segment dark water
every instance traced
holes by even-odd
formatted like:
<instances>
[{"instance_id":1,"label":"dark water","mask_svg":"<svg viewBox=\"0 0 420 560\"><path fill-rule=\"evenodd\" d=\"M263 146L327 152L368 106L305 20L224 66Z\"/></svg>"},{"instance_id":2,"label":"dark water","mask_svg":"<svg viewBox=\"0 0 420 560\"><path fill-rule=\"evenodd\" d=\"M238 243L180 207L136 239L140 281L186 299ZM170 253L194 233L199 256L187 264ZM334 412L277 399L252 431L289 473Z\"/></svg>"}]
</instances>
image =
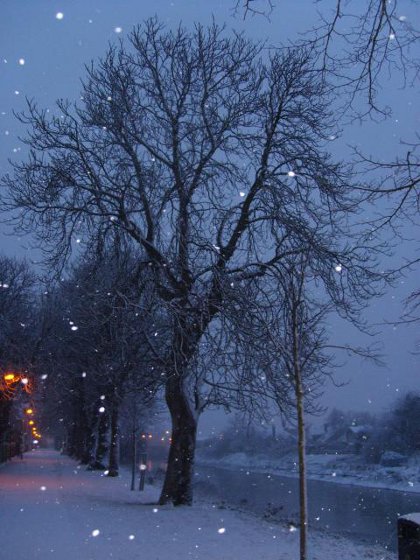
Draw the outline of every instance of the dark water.
<instances>
[{"instance_id":1,"label":"dark water","mask_svg":"<svg viewBox=\"0 0 420 560\"><path fill-rule=\"evenodd\" d=\"M325 529L333 533L337 533L372 544L378 544L391 550L397 550L396 523L398 515L420 511L420 494L365 487L345 485L320 481L308 480L309 525L314 528ZM244 469L235 470L197 465L195 479L196 495L213 499L261 514L273 521L298 521L298 480L293 478L257 473Z\"/></svg>"}]
</instances>

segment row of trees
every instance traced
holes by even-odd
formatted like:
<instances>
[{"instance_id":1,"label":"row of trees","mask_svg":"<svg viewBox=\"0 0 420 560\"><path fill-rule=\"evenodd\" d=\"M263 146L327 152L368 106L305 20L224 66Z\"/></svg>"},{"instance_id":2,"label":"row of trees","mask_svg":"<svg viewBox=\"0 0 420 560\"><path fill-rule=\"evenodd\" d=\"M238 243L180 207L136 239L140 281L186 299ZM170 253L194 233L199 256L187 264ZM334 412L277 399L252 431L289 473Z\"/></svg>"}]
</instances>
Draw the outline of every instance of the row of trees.
<instances>
[{"instance_id":1,"label":"row of trees","mask_svg":"<svg viewBox=\"0 0 420 560\"><path fill-rule=\"evenodd\" d=\"M36 299L34 291L35 278L27 264L0 255L0 370L1 374L0 381L0 462L5 460L18 453L20 448L22 408L27 401L26 392L22 390L20 384L5 382L3 375L10 371L26 374L36 352L37 340L34 334L36 307Z\"/></svg>"}]
</instances>

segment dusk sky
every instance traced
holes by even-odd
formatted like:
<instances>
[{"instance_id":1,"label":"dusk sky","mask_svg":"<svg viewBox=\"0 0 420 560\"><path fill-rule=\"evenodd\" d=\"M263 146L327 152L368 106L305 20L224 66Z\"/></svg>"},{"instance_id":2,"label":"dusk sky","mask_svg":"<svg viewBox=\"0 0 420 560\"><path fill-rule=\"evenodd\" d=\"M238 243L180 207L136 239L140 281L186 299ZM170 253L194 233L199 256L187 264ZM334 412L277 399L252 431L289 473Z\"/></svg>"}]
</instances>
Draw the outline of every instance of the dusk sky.
<instances>
[{"instance_id":1,"label":"dusk sky","mask_svg":"<svg viewBox=\"0 0 420 560\"><path fill-rule=\"evenodd\" d=\"M233 12L234 0L60 0L2 0L0 8L0 175L9 171L8 158L15 161L25 157L25 146L17 139L24 131L12 114L25 108L25 97L35 99L41 107L52 108L56 98L78 99L85 65L104 53L108 43L121 39L136 24L155 14L170 26L175 26L181 21L189 28L194 22L209 23L213 15L218 23L226 23L227 28L243 29L252 38L265 39L272 45L286 42L315 24L317 18L313 0L279 0L270 20L260 17L248 17L245 21ZM328 384L322 404L347 409L366 410L374 412L385 410L398 394L420 388L419 357L415 352L420 336L418 325L391 325L378 327L387 367L382 368L353 358L337 372L337 380L350 382L340 389ZM401 151L400 139L412 140L419 118L417 88L401 89L401 79L394 74L384 80L386 87L381 98L394 109L392 118L382 123L355 124L345 129L332 148L343 160L350 156L349 144L358 144L364 151L389 160ZM366 315L373 324L397 320L402 311L402 300L418 286L418 270L410 272L382 298L372 303ZM29 247L35 239L19 237L5 222L0 225L0 252L39 261L40 253ZM360 334L355 334L338 322L331 329L341 341L367 342ZM414 243L407 242L397 249L391 263L395 264L414 254ZM401 2L402 16L418 19L413 2ZM208 426L219 417L220 413L214 413L202 422ZM419 233L407 225L407 235L415 238ZM327 1L320 4L333 6L334 2Z\"/></svg>"}]
</instances>

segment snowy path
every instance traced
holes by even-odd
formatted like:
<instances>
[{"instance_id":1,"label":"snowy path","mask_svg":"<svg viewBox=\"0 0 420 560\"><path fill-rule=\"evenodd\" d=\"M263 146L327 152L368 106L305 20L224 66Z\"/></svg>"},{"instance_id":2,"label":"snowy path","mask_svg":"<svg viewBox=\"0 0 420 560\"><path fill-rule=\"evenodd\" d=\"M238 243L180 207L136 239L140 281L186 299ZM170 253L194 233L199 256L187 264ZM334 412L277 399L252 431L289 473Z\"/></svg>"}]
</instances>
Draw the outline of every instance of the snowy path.
<instances>
[{"instance_id":1,"label":"snowy path","mask_svg":"<svg viewBox=\"0 0 420 560\"><path fill-rule=\"evenodd\" d=\"M25 454L24 461L16 459L0 468L0 559L5 560L102 560L110 559L119 560L192 560L292 560L297 557L298 531L290 531L287 527L269 524L251 516L228 510L220 510L211 505L200 504L191 508L157 507L149 503L157 497L157 490L149 487L145 493L130 492L125 478L111 479L86 471L70 459L50 450L41 450ZM381 549L356 545L343 539L316 535L311 540L312 559L337 560L373 558L388 560L394 557ZM100 533L96 536L92 536L96 529Z\"/></svg>"}]
</instances>

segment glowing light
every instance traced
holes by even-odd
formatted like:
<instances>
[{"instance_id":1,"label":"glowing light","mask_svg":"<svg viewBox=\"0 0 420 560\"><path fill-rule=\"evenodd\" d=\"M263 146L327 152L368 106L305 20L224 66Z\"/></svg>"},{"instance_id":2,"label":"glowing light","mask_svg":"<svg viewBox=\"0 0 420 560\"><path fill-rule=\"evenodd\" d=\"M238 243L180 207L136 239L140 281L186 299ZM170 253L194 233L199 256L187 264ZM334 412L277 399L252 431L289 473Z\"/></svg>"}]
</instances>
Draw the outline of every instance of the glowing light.
<instances>
[{"instance_id":1,"label":"glowing light","mask_svg":"<svg viewBox=\"0 0 420 560\"><path fill-rule=\"evenodd\" d=\"M46 486L41 486L40 489L42 491L46 491L47 487L46 489Z\"/></svg>"},{"instance_id":2,"label":"glowing light","mask_svg":"<svg viewBox=\"0 0 420 560\"><path fill-rule=\"evenodd\" d=\"M64 14L61 12L57 12L55 16L56 19L58 20L62 20L64 18Z\"/></svg>"},{"instance_id":3,"label":"glowing light","mask_svg":"<svg viewBox=\"0 0 420 560\"><path fill-rule=\"evenodd\" d=\"M32 421L31 419L29 422L29 425L33 425L34 423L33 419Z\"/></svg>"},{"instance_id":4,"label":"glowing light","mask_svg":"<svg viewBox=\"0 0 420 560\"><path fill-rule=\"evenodd\" d=\"M25 410L25 413L29 415L33 414L33 409L31 408L29 408Z\"/></svg>"},{"instance_id":5,"label":"glowing light","mask_svg":"<svg viewBox=\"0 0 420 560\"><path fill-rule=\"evenodd\" d=\"M294 171L288 171L287 174L289 177L295 177L295 175L296 175Z\"/></svg>"},{"instance_id":6,"label":"glowing light","mask_svg":"<svg viewBox=\"0 0 420 560\"><path fill-rule=\"evenodd\" d=\"M242 191L239 193L240 197L245 197L245 195L246 193Z\"/></svg>"},{"instance_id":7,"label":"glowing light","mask_svg":"<svg viewBox=\"0 0 420 560\"><path fill-rule=\"evenodd\" d=\"M23 66L25 64L25 60L24 58L20 58L18 62L19 64L19 65Z\"/></svg>"},{"instance_id":8,"label":"glowing light","mask_svg":"<svg viewBox=\"0 0 420 560\"><path fill-rule=\"evenodd\" d=\"M6 374L4 375L4 379L6 382L9 381L14 381L15 379L15 375L11 373L10 374Z\"/></svg>"},{"instance_id":9,"label":"glowing light","mask_svg":"<svg viewBox=\"0 0 420 560\"><path fill-rule=\"evenodd\" d=\"M34 439L33 442L33 444L36 444L34 445L38 444L38 440Z\"/></svg>"},{"instance_id":10,"label":"glowing light","mask_svg":"<svg viewBox=\"0 0 420 560\"><path fill-rule=\"evenodd\" d=\"M114 28L114 32L118 34L122 32L123 31L122 27L117 26L117 27Z\"/></svg>"},{"instance_id":11,"label":"glowing light","mask_svg":"<svg viewBox=\"0 0 420 560\"><path fill-rule=\"evenodd\" d=\"M335 271L339 273L342 271L342 266L343 265L339 264L335 266Z\"/></svg>"},{"instance_id":12,"label":"glowing light","mask_svg":"<svg viewBox=\"0 0 420 560\"><path fill-rule=\"evenodd\" d=\"M395 35L394 33L390 33L389 38L390 40L394 40L395 39Z\"/></svg>"},{"instance_id":13,"label":"glowing light","mask_svg":"<svg viewBox=\"0 0 420 560\"><path fill-rule=\"evenodd\" d=\"M104 413L105 411L105 407L100 407L99 410L100 413Z\"/></svg>"},{"instance_id":14,"label":"glowing light","mask_svg":"<svg viewBox=\"0 0 420 560\"><path fill-rule=\"evenodd\" d=\"M71 327L72 332L73 331L77 331L78 329L78 327L74 325L72 326Z\"/></svg>"},{"instance_id":15,"label":"glowing light","mask_svg":"<svg viewBox=\"0 0 420 560\"><path fill-rule=\"evenodd\" d=\"M140 465L140 470L143 471L147 470L147 465L143 464Z\"/></svg>"},{"instance_id":16,"label":"glowing light","mask_svg":"<svg viewBox=\"0 0 420 560\"><path fill-rule=\"evenodd\" d=\"M42 381L43 380L47 379L48 375L47 374L43 374L41 377Z\"/></svg>"},{"instance_id":17,"label":"glowing light","mask_svg":"<svg viewBox=\"0 0 420 560\"><path fill-rule=\"evenodd\" d=\"M29 379L27 378L23 378L22 377L21 382L23 385L27 385L29 381Z\"/></svg>"},{"instance_id":18,"label":"glowing light","mask_svg":"<svg viewBox=\"0 0 420 560\"><path fill-rule=\"evenodd\" d=\"M226 532L226 529L222 527L223 528L219 528L218 531L219 534L222 534Z\"/></svg>"},{"instance_id":19,"label":"glowing light","mask_svg":"<svg viewBox=\"0 0 420 560\"><path fill-rule=\"evenodd\" d=\"M94 530L93 530L91 534L92 534L93 537L97 537L100 533L101 532L97 529L96 529Z\"/></svg>"},{"instance_id":20,"label":"glowing light","mask_svg":"<svg viewBox=\"0 0 420 560\"><path fill-rule=\"evenodd\" d=\"M129 540L134 540L135 538L135 536L133 535L129 535L128 539L129 537Z\"/></svg>"}]
</instances>

